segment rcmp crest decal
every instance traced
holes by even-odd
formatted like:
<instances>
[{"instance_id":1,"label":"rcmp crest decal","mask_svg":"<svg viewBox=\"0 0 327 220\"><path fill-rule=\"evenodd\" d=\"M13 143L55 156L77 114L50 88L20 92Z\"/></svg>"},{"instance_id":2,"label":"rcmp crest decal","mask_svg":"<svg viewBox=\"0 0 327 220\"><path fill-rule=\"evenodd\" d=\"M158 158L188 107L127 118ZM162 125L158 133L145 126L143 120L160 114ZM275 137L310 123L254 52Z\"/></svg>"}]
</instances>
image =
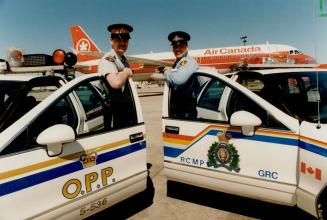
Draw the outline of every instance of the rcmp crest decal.
<instances>
[{"instance_id":1,"label":"rcmp crest decal","mask_svg":"<svg viewBox=\"0 0 327 220\"><path fill-rule=\"evenodd\" d=\"M231 144L229 142L230 138L231 140L232 135L225 132L217 134L218 142L214 142L209 149L207 154L208 158L207 165L209 167L215 167L213 168L223 167L230 171L240 172L239 161L239 157L237 149Z\"/></svg>"}]
</instances>

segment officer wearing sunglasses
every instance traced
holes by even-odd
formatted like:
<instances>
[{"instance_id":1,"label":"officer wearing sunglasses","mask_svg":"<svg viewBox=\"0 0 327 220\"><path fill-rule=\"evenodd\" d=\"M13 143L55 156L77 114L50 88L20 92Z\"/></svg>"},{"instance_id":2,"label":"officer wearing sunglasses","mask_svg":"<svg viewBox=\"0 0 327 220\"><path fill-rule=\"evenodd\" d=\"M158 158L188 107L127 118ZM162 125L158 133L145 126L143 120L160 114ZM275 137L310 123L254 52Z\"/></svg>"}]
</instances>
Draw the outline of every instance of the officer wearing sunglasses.
<instances>
[{"instance_id":1,"label":"officer wearing sunglasses","mask_svg":"<svg viewBox=\"0 0 327 220\"><path fill-rule=\"evenodd\" d=\"M175 118L187 118L191 119L196 118L197 114L196 107L196 102L197 94L199 87L199 81L197 77L192 75L197 71L199 67L197 63L188 53L188 41L190 40L190 36L188 33L181 31L176 31L168 34L168 39L171 43L171 44L176 60L172 68L166 67L164 68L163 73L166 79L169 84L171 93L170 100L170 115Z\"/></svg>"},{"instance_id":2,"label":"officer wearing sunglasses","mask_svg":"<svg viewBox=\"0 0 327 220\"><path fill-rule=\"evenodd\" d=\"M125 24L114 24L107 27L110 34L110 42L112 49L101 58L98 66L98 70L106 79L110 85L109 94L106 98L105 105L106 112L104 120L108 123L107 129L116 129L126 127L131 125L135 119L133 116L133 102L128 82L128 78L133 76L133 72L130 68L126 58L124 54L128 48L129 38L130 40L130 34L133 30L132 26Z\"/></svg>"},{"instance_id":3,"label":"officer wearing sunglasses","mask_svg":"<svg viewBox=\"0 0 327 220\"><path fill-rule=\"evenodd\" d=\"M108 26L108 30L111 34L110 37L110 42L112 49L107 53L103 56L99 63L98 68L99 72L103 74L106 78L112 88L116 89L120 89L120 88L124 89L124 86L129 77L133 77L133 73L130 68L126 58L124 54L128 48L129 41L130 37L130 33L134 30L131 26L126 24L114 24Z\"/></svg>"}]
</instances>

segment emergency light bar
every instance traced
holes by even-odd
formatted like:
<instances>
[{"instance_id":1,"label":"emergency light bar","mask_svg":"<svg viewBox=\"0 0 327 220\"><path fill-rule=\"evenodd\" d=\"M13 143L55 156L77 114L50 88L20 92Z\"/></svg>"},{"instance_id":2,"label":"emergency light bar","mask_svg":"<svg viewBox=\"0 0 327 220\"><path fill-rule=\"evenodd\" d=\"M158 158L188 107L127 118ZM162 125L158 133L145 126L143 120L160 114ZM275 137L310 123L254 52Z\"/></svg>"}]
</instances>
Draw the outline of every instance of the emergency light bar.
<instances>
[{"instance_id":1,"label":"emergency light bar","mask_svg":"<svg viewBox=\"0 0 327 220\"><path fill-rule=\"evenodd\" d=\"M57 65L63 65L72 66L77 63L77 59L76 55L70 52L66 53L66 52L60 49L58 49L54 51L52 56L44 54L37 54L23 55L24 59L23 66L38 66Z\"/></svg>"},{"instance_id":2,"label":"emergency light bar","mask_svg":"<svg viewBox=\"0 0 327 220\"><path fill-rule=\"evenodd\" d=\"M39 66L21 67L13 67L9 70L11 70L11 73L30 73L45 72L52 73L57 71L61 71L65 70L65 67L62 65L55 65L53 66Z\"/></svg>"},{"instance_id":3,"label":"emergency light bar","mask_svg":"<svg viewBox=\"0 0 327 220\"><path fill-rule=\"evenodd\" d=\"M24 63L23 61L22 66L28 67L35 66L44 66L54 64L52 60L53 59L52 56L44 54L31 54L27 55L23 55L24 59Z\"/></svg>"},{"instance_id":4,"label":"emergency light bar","mask_svg":"<svg viewBox=\"0 0 327 220\"><path fill-rule=\"evenodd\" d=\"M7 49L7 59L10 68L15 67L21 67L44 66L61 65L72 66L76 64L77 60L77 59L76 55L70 52L66 53L64 50L58 49L53 52L52 56L45 54L31 54L23 55L23 51L22 49L14 48L13 47Z\"/></svg>"},{"instance_id":5,"label":"emergency light bar","mask_svg":"<svg viewBox=\"0 0 327 220\"><path fill-rule=\"evenodd\" d=\"M0 73L8 74L21 73L59 73L64 74L66 78L74 78L74 68L71 67L76 64L77 60L76 55L70 52L68 53L60 49L55 50L52 55L42 54L32 54L22 55L22 49L14 48L9 48L7 51L7 60L0 60Z\"/></svg>"},{"instance_id":6,"label":"emergency light bar","mask_svg":"<svg viewBox=\"0 0 327 220\"><path fill-rule=\"evenodd\" d=\"M77 60L77 58L75 54L71 52L66 53L66 52L60 49L58 49L54 51L52 57L55 64L64 64L68 66L72 66L76 64Z\"/></svg>"}]
</instances>

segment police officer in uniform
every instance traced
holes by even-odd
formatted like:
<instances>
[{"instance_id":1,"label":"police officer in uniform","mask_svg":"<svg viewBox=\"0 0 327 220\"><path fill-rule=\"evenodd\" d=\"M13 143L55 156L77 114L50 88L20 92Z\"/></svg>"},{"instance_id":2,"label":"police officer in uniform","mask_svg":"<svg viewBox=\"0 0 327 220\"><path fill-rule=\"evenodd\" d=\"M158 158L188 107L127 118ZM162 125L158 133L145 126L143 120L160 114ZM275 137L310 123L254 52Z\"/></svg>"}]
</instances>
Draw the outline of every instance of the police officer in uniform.
<instances>
[{"instance_id":1,"label":"police officer in uniform","mask_svg":"<svg viewBox=\"0 0 327 220\"><path fill-rule=\"evenodd\" d=\"M126 127L132 124L136 121L132 98L129 91L128 82L128 78L133 76L133 72L130 68L126 58L124 54L128 48L130 33L134 30L131 26L127 24L114 24L108 26L108 31L111 33L110 38L110 42L112 49L102 57L99 63L98 68L99 72L105 77L108 82L110 86L109 97L110 113L111 115L107 116L105 120L106 120L105 125L109 123L111 129L111 124L113 124L113 129L121 128Z\"/></svg>"},{"instance_id":2,"label":"police officer in uniform","mask_svg":"<svg viewBox=\"0 0 327 220\"><path fill-rule=\"evenodd\" d=\"M172 68L166 67L164 68L163 73L166 79L169 84L171 93L170 98L170 115L175 118L192 119L197 117L196 104L196 99L198 94L199 86L199 81L197 77L192 75L197 71L199 67L196 61L192 57L188 55L188 41L190 40L190 36L188 33L181 31L176 31L168 34L168 39L171 43L176 60Z\"/></svg>"}]
</instances>

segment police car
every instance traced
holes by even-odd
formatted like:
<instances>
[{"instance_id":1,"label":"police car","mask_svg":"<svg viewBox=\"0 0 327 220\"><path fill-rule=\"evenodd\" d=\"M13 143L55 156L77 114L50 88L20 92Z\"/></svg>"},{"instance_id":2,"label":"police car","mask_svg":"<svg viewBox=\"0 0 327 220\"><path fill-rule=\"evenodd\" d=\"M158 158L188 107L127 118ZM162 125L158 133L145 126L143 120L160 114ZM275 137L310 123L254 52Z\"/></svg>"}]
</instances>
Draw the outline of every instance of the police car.
<instances>
[{"instance_id":1,"label":"police car","mask_svg":"<svg viewBox=\"0 0 327 220\"><path fill-rule=\"evenodd\" d=\"M327 70L306 67L296 68L292 65L285 65L293 68L270 68L244 69L225 76L209 70L201 70L195 74L200 83L200 87L196 101L197 118L174 118L169 101L170 90L167 84L164 90L162 127L164 146L164 168L167 179L173 182L179 182L237 195L289 206L296 206L318 218L327 218L327 135Z\"/></svg>"},{"instance_id":2,"label":"police car","mask_svg":"<svg viewBox=\"0 0 327 220\"><path fill-rule=\"evenodd\" d=\"M76 60L73 55L57 49L52 57L47 55L39 54L22 56L18 51L13 51L15 59L21 59L18 61L0 60L0 203L0 219L70 219L85 218L146 189L148 173L146 159L145 127L142 115L140 103L137 93L132 81L123 89L128 90L131 102L124 103L128 112L128 124L118 126L112 110L117 103L111 93L111 89L104 77L99 74L84 75L76 78L71 74L71 66Z\"/></svg>"}]
</instances>

